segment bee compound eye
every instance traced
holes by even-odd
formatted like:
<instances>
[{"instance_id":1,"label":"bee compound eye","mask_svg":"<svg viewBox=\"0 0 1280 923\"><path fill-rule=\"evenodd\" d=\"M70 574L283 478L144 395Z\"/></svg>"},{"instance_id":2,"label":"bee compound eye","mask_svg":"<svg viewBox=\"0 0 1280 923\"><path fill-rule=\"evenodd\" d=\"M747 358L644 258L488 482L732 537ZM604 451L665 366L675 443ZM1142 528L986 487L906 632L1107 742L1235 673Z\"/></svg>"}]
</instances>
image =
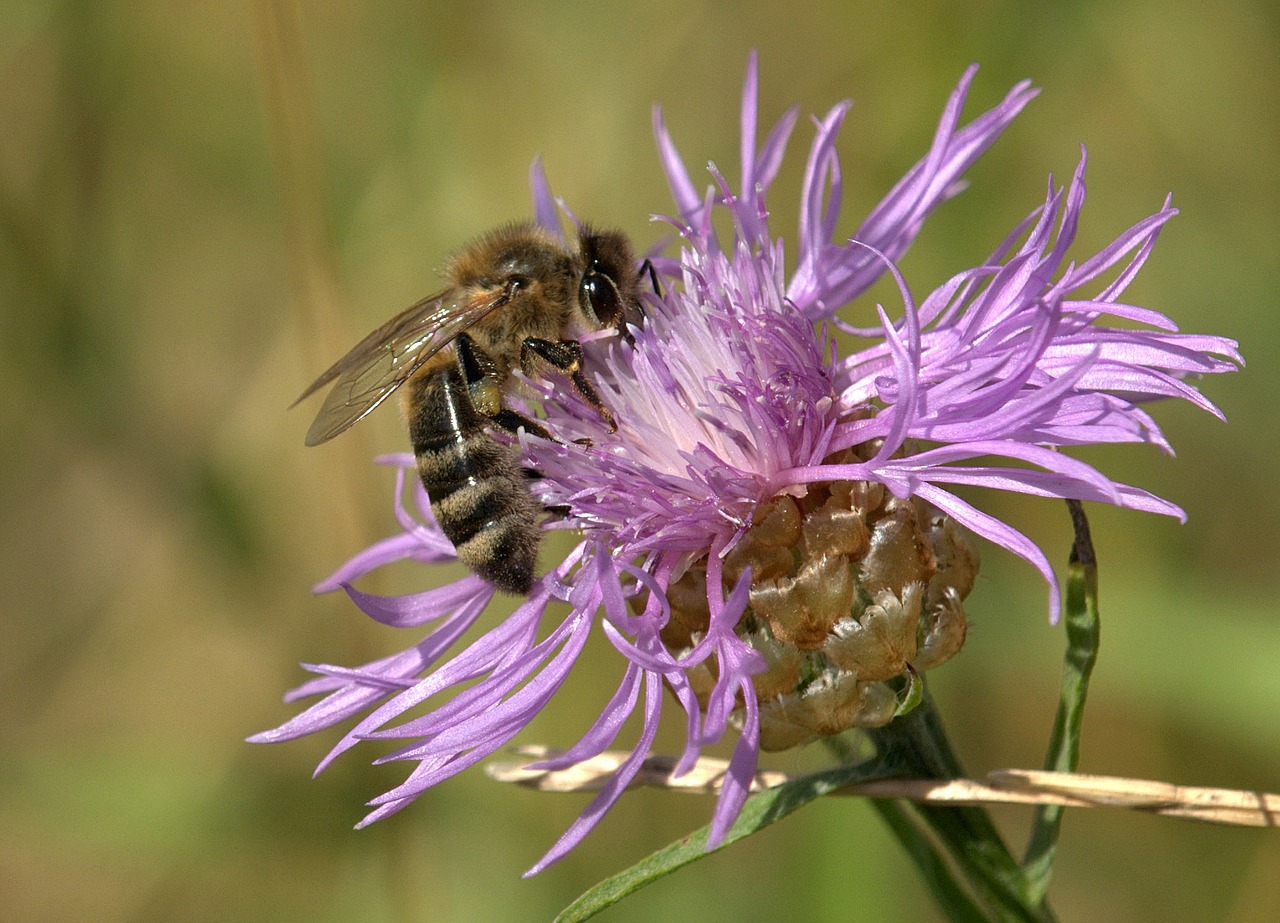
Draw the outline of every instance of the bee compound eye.
<instances>
[{"instance_id":1,"label":"bee compound eye","mask_svg":"<svg viewBox=\"0 0 1280 923\"><path fill-rule=\"evenodd\" d=\"M596 271L591 271L584 275L581 288L584 302L589 306L597 321L603 326L615 325L621 317L622 306L617 287L608 276Z\"/></svg>"}]
</instances>

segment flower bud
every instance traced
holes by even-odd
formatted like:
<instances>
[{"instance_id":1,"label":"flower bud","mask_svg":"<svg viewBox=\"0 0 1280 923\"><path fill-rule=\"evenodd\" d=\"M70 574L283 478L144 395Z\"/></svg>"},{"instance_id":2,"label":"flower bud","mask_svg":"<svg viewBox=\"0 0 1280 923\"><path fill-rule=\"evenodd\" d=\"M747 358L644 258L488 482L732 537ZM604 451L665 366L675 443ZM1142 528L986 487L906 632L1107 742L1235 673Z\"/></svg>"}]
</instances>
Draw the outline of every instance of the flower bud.
<instances>
[{"instance_id":1,"label":"flower bud","mask_svg":"<svg viewBox=\"0 0 1280 923\"><path fill-rule=\"evenodd\" d=\"M778 496L757 506L750 525L725 557L723 571L724 593L750 568L749 606L736 632L764 657L768 667L753 678L760 707L761 748L783 750L855 727L878 727L890 722L899 705L896 692L909 672L919 673L940 665L961 649L967 629L962 602L975 583L979 559L960 527L919 499L899 500L875 482L846 481L811 486L804 497ZM695 645L709 626L705 563L691 567L667 590L672 614L661 634L665 644L677 655ZM704 705L717 680L713 669L702 667L689 670L690 685Z\"/></svg>"}]
</instances>

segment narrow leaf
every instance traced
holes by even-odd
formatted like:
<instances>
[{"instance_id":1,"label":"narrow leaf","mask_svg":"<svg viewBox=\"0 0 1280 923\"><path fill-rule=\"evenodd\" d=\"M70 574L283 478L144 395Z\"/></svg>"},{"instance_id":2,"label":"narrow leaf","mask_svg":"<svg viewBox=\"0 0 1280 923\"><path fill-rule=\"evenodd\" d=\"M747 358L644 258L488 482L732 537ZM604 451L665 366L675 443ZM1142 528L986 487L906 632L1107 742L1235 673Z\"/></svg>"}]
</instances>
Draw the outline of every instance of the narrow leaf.
<instances>
[{"instance_id":1,"label":"narrow leaf","mask_svg":"<svg viewBox=\"0 0 1280 923\"><path fill-rule=\"evenodd\" d=\"M711 851L705 849L709 828L704 827L652 854L631 867L602 881L583 894L556 917L556 923L573 923L587 919L654 881L760 830L781 819L811 801L849 784L900 775L897 766L875 761L814 774L761 792L747 800L737 820L720 845Z\"/></svg>"}]
</instances>

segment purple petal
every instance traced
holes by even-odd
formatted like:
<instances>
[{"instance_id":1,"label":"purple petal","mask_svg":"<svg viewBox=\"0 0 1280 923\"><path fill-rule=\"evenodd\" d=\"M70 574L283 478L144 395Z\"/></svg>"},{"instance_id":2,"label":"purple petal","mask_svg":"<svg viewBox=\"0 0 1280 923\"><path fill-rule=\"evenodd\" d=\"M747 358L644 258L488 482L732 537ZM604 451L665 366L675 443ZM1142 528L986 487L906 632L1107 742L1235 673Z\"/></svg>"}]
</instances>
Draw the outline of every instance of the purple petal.
<instances>
[{"instance_id":1,"label":"purple petal","mask_svg":"<svg viewBox=\"0 0 1280 923\"><path fill-rule=\"evenodd\" d=\"M331 592L380 567L393 562L412 558L419 560L424 548L418 536L406 533L400 533L378 542L359 552L324 580L314 585L313 592L318 593Z\"/></svg>"},{"instance_id":2,"label":"purple petal","mask_svg":"<svg viewBox=\"0 0 1280 923\"><path fill-rule=\"evenodd\" d=\"M537 225L555 234L559 239L565 240L560 219L560 214L555 197L552 195L541 156L536 156L531 165L529 178L532 196L534 219Z\"/></svg>"},{"instance_id":3,"label":"purple petal","mask_svg":"<svg viewBox=\"0 0 1280 923\"><path fill-rule=\"evenodd\" d=\"M690 220L702 210L702 197L698 194L691 181L687 170L665 126L660 106L654 106L652 116L654 133L659 149L661 164L666 175L672 196L676 203L679 215L684 220Z\"/></svg>"},{"instance_id":4,"label":"purple petal","mask_svg":"<svg viewBox=\"0 0 1280 923\"><path fill-rule=\"evenodd\" d=\"M360 609L376 621L390 627L403 628L421 625L472 601L479 601L481 605L487 604L494 592L493 586L477 576L470 575L443 587L406 596L390 597L364 593L345 583L343 588Z\"/></svg>"},{"instance_id":5,"label":"purple petal","mask_svg":"<svg viewBox=\"0 0 1280 923\"><path fill-rule=\"evenodd\" d=\"M578 818L547 853L531 868L523 876L532 876L558 861L582 841L603 817L625 790L642 765L656 735L661 708L662 684L650 677L646 685L645 719L641 735L636 747Z\"/></svg>"},{"instance_id":6,"label":"purple petal","mask_svg":"<svg viewBox=\"0 0 1280 923\"><path fill-rule=\"evenodd\" d=\"M759 737L758 704L754 695L754 688L748 685L743 687L745 715L741 732L722 783L708 836L707 849L711 850L719 846L739 815L747 797L758 765Z\"/></svg>"},{"instance_id":7,"label":"purple petal","mask_svg":"<svg viewBox=\"0 0 1280 923\"><path fill-rule=\"evenodd\" d=\"M1060 616L1061 608L1060 592L1051 566L1041 550L1022 533L1005 523L979 510L950 493L940 489L931 484L919 484L916 494L969 530L991 541L1031 563L1043 577L1049 589L1049 619L1052 624L1056 624Z\"/></svg>"}]
</instances>

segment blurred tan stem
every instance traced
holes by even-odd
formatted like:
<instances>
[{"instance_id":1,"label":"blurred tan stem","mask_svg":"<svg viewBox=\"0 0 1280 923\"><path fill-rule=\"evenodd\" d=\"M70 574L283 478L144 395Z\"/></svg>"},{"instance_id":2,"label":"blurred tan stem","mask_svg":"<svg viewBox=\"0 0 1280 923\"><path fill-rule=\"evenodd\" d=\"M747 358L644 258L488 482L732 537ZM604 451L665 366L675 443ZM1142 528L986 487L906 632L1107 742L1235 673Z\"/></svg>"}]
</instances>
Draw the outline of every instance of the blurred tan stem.
<instances>
[{"instance_id":1,"label":"blurred tan stem","mask_svg":"<svg viewBox=\"0 0 1280 923\"><path fill-rule=\"evenodd\" d=\"M309 92L298 4L292 0L254 0L255 28L263 103L278 181L290 279L291 305L301 346L302 364L308 371L297 384L299 393L312 375L323 370L356 341L343 319L331 230L323 206L325 199L318 153L319 144ZM328 456L339 460L334 478L325 478L326 528L338 559L367 544L373 532L364 511L373 497L358 486L372 483L369 459L373 453L363 432L344 438L341 450ZM305 407L298 425L300 445L307 421Z\"/></svg>"},{"instance_id":2,"label":"blurred tan stem","mask_svg":"<svg viewBox=\"0 0 1280 923\"><path fill-rule=\"evenodd\" d=\"M850 785L832 794L878 798L899 798L919 803L957 805L1009 804L1048 805L1088 808L1113 807L1229 825L1280 827L1280 795L1228 789L1183 786L1162 782L1077 773L1008 769L992 771L982 780L886 779ZM520 763L494 763L486 768L491 778L541 790L564 793L599 790L629 754L609 752L562 771L533 770ZM633 783L697 794L715 794L728 765L724 760L701 758L690 772L678 778L672 776L675 760L669 757L649 757ZM753 781L752 790L761 790L798 779L781 772L760 771ZM520 755L537 759L550 759L555 753L543 747L518 748Z\"/></svg>"}]
</instances>

